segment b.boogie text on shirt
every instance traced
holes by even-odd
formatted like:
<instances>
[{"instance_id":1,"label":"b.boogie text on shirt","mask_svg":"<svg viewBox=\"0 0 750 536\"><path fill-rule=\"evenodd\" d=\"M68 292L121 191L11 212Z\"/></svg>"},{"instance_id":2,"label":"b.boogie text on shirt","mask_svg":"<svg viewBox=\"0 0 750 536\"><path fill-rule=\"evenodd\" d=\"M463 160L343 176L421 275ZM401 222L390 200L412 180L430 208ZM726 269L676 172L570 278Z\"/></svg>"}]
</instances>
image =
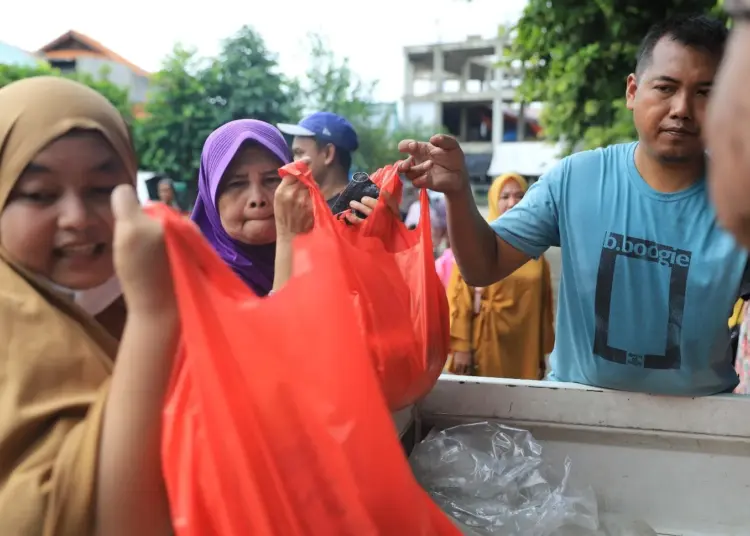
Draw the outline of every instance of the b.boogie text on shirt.
<instances>
[{"instance_id":1,"label":"b.boogie text on shirt","mask_svg":"<svg viewBox=\"0 0 750 536\"><path fill-rule=\"evenodd\" d=\"M606 232L603 248L613 250L628 257L655 262L663 266L686 268L690 266L691 256L690 252L682 250L669 246L646 240L612 232Z\"/></svg>"}]
</instances>

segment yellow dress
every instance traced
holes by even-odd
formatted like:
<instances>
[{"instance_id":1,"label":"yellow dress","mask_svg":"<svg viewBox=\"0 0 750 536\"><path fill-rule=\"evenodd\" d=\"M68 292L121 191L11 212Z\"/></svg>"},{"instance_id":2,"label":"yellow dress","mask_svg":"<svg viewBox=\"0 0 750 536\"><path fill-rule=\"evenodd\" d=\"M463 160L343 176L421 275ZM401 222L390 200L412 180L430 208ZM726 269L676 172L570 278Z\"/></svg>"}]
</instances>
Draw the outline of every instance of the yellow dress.
<instances>
[{"instance_id":1,"label":"yellow dress","mask_svg":"<svg viewBox=\"0 0 750 536\"><path fill-rule=\"evenodd\" d=\"M475 376L541 379L545 372L545 355L552 351L554 344L554 336L550 271L547 261L543 259L530 261L507 278L481 290L478 302L478 312L475 313L475 289L467 285L456 268L453 272L448 289L451 313L451 351L470 351L474 353Z\"/></svg>"},{"instance_id":2,"label":"yellow dress","mask_svg":"<svg viewBox=\"0 0 750 536\"><path fill-rule=\"evenodd\" d=\"M451 318L451 352L474 352L474 374L478 376L529 379L541 379L545 373L545 356L552 351L554 344L553 309L552 289L549 264L544 258L530 261L503 280L482 289L477 293L475 288L468 286L455 266L447 289ZM490 212L489 219L493 220L499 215L497 205L504 184L509 180L516 180L525 191L527 184L522 177L515 175L506 175L496 179L489 191ZM450 370L453 358L449 358L446 370Z\"/></svg>"}]
</instances>

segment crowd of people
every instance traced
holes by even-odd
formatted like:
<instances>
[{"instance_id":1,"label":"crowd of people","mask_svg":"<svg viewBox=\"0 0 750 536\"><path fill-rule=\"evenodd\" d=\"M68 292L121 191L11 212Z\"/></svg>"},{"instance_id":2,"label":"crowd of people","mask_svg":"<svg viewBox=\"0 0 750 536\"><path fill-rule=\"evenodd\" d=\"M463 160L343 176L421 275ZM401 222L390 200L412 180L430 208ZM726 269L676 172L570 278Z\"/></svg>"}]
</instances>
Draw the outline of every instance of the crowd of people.
<instances>
[{"instance_id":1,"label":"crowd of people","mask_svg":"<svg viewBox=\"0 0 750 536\"><path fill-rule=\"evenodd\" d=\"M656 24L644 39L625 91L638 133L638 141L575 153L527 189L526 179L513 173L497 178L489 191L489 222L476 207L460 145L451 136L437 135L427 141L404 140L398 148L406 155L399 171L418 188L429 188L437 267L451 306L451 351L448 372L559 381L658 394L698 396L730 392L739 387L737 370L746 371L747 357L735 367L726 321L747 280L750 206L747 100L740 91L750 69L742 54L749 43L747 13L734 5L738 22L716 90L721 97L706 114L729 34L722 22L703 16L680 17ZM3 535L169 534L172 528L159 459L161 406L180 336L178 315L161 224L144 213L132 186L137 172L136 157L124 119L104 97L80 84L62 78L40 77L18 81L0 90L0 337L4 345L0 362L0 524ZM198 178L198 198L190 217L224 262L259 296L271 295L291 278L295 238L315 225L308 190L293 178L279 175L279 168L293 159L305 159L331 208L345 189L358 135L343 117L320 111L293 125L272 125L248 118L221 125L205 140ZM542 255L551 245L562 248L562 270L554 334L550 269ZM342 216L351 226L361 224L380 200L367 197L352 201ZM394 199L384 199L395 217L402 217ZM290 149L281 132L294 136ZM710 182L717 206L708 199ZM413 210L406 223L417 226ZM704 124L711 155L707 159Z\"/></svg>"}]
</instances>

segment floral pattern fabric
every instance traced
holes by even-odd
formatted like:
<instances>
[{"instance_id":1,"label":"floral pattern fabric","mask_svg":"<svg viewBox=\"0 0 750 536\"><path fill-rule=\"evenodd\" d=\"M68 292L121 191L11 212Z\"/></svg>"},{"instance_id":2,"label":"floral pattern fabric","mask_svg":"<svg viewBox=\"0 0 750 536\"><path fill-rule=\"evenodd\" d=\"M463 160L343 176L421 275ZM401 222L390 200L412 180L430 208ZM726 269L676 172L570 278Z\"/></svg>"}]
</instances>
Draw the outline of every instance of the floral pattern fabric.
<instances>
[{"instance_id":1,"label":"floral pattern fabric","mask_svg":"<svg viewBox=\"0 0 750 536\"><path fill-rule=\"evenodd\" d=\"M735 369L739 377L739 384L733 393L739 394L750 395L750 316L748 313L748 305L750 302L745 302L742 311L737 353L735 365Z\"/></svg>"}]
</instances>

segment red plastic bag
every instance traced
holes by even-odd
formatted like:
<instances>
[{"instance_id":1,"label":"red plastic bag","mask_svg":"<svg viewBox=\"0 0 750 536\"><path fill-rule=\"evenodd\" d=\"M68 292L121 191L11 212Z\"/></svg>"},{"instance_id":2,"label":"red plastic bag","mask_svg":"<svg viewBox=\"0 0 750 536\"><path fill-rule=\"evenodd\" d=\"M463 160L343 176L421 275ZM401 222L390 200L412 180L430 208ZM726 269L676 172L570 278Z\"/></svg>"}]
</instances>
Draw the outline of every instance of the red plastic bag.
<instances>
[{"instance_id":1,"label":"red plastic bag","mask_svg":"<svg viewBox=\"0 0 750 536\"><path fill-rule=\"evenodd\" d=\"M414 480L380 389L352 303L341 281L346 277L336 255L337 243L325 243L312 236L298 239L294 275L285 288L268 298L257 298L219 258L192 224L161 205L148 210L165 222L167 244L182 325L182 342L164 409L162 449L163 468L177 536L433 536L460 536L459 532Z\"/></svg>"},{"instance_id":2,"label":"red plastic bag","mask_svg":"<svg viewBox=\"0 0 750 536\"><path fill-rule=\"evenodd\" d=\"M308 168L304 163L296 162L281 168L280 173L294 176L310 188L315 214L315 225L308 238L312 241L337 245L337 264L343 268L345 282L355 303L360 325L367 337L367 343L390 409L397 410L412 404L429 392L442 371L449 352L449 315L446 292L436 273L431 234L429 200L426 190L421 191L421 217L417 229L410 231L388 208L385 197L400 199L402 186L397 164L378 170L371 178L381 189L380 199L372 215L359 226L349 226L331 213Z\"/></svg>"}]
</instances>

